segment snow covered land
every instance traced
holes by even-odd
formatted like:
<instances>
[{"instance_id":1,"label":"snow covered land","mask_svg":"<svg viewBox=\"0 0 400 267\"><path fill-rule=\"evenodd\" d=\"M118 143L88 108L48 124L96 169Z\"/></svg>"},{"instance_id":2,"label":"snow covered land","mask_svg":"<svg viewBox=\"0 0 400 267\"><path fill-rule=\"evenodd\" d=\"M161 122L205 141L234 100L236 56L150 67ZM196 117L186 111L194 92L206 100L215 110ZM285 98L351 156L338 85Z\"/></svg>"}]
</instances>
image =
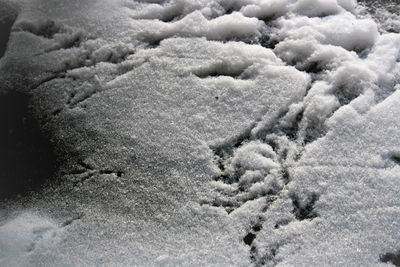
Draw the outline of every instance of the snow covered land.
<instances>
[{"instance_id":1,"label":"snow covered land","mask_svg":"<svg viewBox=\"0 0 400 267\"><path fill-rule=\"evenodd\" d=\"M0 0L0 266L391 266L400 265L400 1L308 0Z\"/></svg>"}]
</instances>

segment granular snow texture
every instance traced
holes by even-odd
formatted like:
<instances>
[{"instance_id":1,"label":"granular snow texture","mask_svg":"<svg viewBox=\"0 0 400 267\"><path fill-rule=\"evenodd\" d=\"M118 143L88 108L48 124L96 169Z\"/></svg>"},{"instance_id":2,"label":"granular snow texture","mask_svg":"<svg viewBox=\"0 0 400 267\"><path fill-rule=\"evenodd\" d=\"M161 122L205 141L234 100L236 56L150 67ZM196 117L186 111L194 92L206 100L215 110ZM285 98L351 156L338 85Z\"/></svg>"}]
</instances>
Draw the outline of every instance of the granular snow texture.
<instances>
[{"instance_id":1,"label":"granular snow texture","mask_svg":"<svg viewBox=\"0 0 400 267\"><path fill-rule=\"evenodd\" d=\"M400 107L400 1L310 0L68 0L0 0L0 266L373 266L400 265Z\"/></svg>"}]
</instances>

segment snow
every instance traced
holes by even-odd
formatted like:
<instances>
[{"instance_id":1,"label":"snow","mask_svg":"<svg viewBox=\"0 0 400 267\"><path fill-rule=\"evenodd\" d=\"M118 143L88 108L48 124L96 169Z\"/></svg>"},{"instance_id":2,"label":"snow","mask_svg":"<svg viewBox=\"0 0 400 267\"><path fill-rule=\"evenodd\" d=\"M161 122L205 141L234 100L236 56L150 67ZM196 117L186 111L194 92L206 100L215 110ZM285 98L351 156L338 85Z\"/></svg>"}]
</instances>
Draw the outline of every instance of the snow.
<instances>
[{"instance_id":1,"label":"snow","mask_svg":"<svg viewBox=\"0 0 400 267\"><path fill-rule=\"evenodd\" d=\"M194 11L178 21L170 23L159 21L135 21L134 24L140 24L136 27L142 28L138 33L134 34L134 38L148 42L153 42L175 36L186 37L192 36L203 37L203 36L210 40L222 40L246 37L250 38L259 36L260 22L255 18L250 18L243 16L240 12L235 12L231 14L221 16L211 20L209 20L199 11Z\"/></svg>"},{"instance_id":2,"label":"snow","mask_svg":"<svg viewBox=\"0 0 400 267\"><path fill-rule=\"evenodd\" d=\"M340 7L337 2L336 0L329 0L325 1L315 0L298 0L294 5L294 9L293 11L298 14L310 17L322 17L332 15L334 15L340 12Z\"/></svg>"},{"instance_id":3,"label":"snow","mask_svg":"<svg viewBox=\"0 0 400 267\"><path fill-rule=\"evenodd\" d=\"M24 105L39 125L43 138L51 140L58 168L27 193L22 190L11 197L0 197L0 265L11 266L33 265L102 266L377 266L396 261L400 247L398 206L400 147L399 109L400 103L400 43L398 5L348 0L228 0L54 1L2 0L0 12L0 25L8 40L0 61L0 99L18 91L17 104ZM18 136L19 127L0 131L3 143L18 142L8 136ZM17 157L6 155L0 147L0 160L4 166ZM15 121L25 121L24 114L14 114ZM4 16L14 24L1 22ZM13 165L25 165L22 158ZM3 113L0 123L10 117ZM13 177L0 177L10 182Z\"/></svg>"},{"instance_id":4,"label":"snow","mask_svg":"<svg viewBox=\"0 0 400 267\"><path fill-rule=\"evenodd\" d=\"M15 218L4 223L0 227L0 264L3 266L26 266L29 262L29 255L38 253L37 250L42 252L52 248L51 247L52 243L55 243L57 239L57 235L60 232L56 224L50 220L29 212L25 212L20 214Z\"/></svg>"},{"instance_id":5,"label":"snow","mask_svg":"<svg viewBox=\"0 0 400 267\"><path fill-rule=\"evenodd\" d=\"M276 1L261 1L257 2L256 0L254 4L243 5L240 10L240 12L249 17L256 17L260 19L266 19L274 17L278 17L284 15L288 10L288 5L289 1L278 1L274 0Z\"/></svg>"},{"instance_id":6,"label":"snow","mask_svg":"<svg viewBox=\"0 0 400 267\"><path fill-rule=\"evenodd\" d=\"M361 51L372 47L377 39L378 33L377 25L371 19L357 19L357 17L350 13L347 12L336 15L338 16L318 17L306 17L302 16L286 19L288 18L282 18L278 20L280 27L281 36L288 39L302 39L315 40L320 43L325 44L329 44L342 47L348 50ZM347 25L351 25L351 27L345 26Z\"/></svg>"}]
</instances>

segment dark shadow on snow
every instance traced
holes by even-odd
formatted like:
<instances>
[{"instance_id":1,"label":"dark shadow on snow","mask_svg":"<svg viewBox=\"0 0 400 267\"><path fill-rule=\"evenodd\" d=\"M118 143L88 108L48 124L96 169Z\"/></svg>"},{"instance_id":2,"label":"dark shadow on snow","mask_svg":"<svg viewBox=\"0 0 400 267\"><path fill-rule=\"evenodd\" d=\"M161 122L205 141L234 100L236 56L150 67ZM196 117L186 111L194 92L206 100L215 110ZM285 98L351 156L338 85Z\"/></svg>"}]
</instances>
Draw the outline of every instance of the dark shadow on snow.
<instances>
[{"instance_id":1,"label":"dark shadow on snow","mask_svg":"<svg viewBox=\"0 0 400 267\"><path fill-rule=\"evenodd\" d=\"M396 253L387 253L380 256L380 260L385 263L389 263L389 262L396 266L400 266L400 251Z\"/></svg>"},{"instance_id":2,"label":"dark shadow on snow","mask_svg":"<svg viewBox=\"0 0 400 267\"><path fill-rule=\"evenodd\" d=\"M56 169L56 159L51 142L42 134L37 122L29 112L28 103L29 99L27 95L20 93L14 92L0 95L0 199L17 197L19 195L24 195L33 190L38 190L46 181L52 177Z\"/></svg>"}]
</instances>

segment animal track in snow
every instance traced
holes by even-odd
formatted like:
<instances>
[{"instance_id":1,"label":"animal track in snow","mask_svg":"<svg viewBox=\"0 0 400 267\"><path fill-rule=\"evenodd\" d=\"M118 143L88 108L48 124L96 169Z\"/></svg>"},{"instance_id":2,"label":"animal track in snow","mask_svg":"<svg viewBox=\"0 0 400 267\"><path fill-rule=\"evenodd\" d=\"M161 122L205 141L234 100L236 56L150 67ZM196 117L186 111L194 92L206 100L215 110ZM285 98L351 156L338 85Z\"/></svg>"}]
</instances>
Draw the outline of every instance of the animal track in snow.
<instances>
[{"instance_id":1,"label":"animal track in snow","mask_svg":"<svg viewBox=\"0 0 400 267\"><path fill-rule=\"evenodd\" d=\"M256 241L258 230L263 221L263 215L270 205L281 198L282 193L291 181L291 168L295 167L305 148L308 144L325 135L328 130L328 121L334 116L337 111L346 106L351 105L363 98L368 98L366 91L369 85L375 83L371 78L369 69L349 64L337 65L330 63L331 56L341 54L344 61L358 61L358 54L341 47L334 48L335 54L324 56L326 44L311 45L312 51L307 55L307 49L301 48L306 54L291 55L290 49L302 43L297 40L291 41L283 39L273 45L275 54L288 64L293 66L302 71L308 72L312 78L312 82L303 100L290 105L265 127L255 122L253 127L237 138L210 148L214 153L215 162L221 173L214 178L213 185L215 189L210 200L202 203L224 208L230 214L249 202L264 201L264 208L254 215L260 218L255 224L249 226L249 232L244 237L244 243L250 246L250 257L255 266L260 266L268 261L273 262L279 246L262 252L258 249ZM298 221L307 220L312 220L318 216L314 206L320 197L316 192L310 192L305 196L301 196L291 193L293 219ZM290 220L277 222L277 229L290 223ZM261 39L271 40L270 36ZM331 69L331 72L325 71Z\"/></svg>"},{"instance_id":2,"label":"animal track in snow","mask_svg":"<svg viewBox=\"0 0 400 267\"><path fill-rule=\"evenodd\" d=\"M221 86L227 81L231 84L259 85L268 83L267 74L256 72L286 65L291 66L311 77L311 83L303 99L288 102L271 121L254 120L253 125L234 138L211 147L219 172L212 183L215 189L203 204L221 207L232 218L255 203L260 204L247 214L250 222L244 226L243 243L249 247L249 254L253 265L275 264L280 260L277 256L285 244L278 242L266 248L258 242L264 230L269 228L284 232L298 224L306 224L320 216L319 205L322 201L318 192L296 192L289 190L294 177L293 173L307 145L326 135L329 131L332 118L345 109L351 109L361 116L378 101L374 98L385 88L386 92L379 97L385 98L396 89L396 68L383 70L381 74L375 76L370 73L381 64L372 64L371 56L380 56L383 50L388 51L395 47L385 47L384 43L392 44L391 36L377 44L376 33L370 23L357 21L353 15L343 13L348 7L333 4L324 9L323 1L316 2L317 8L311 9L303 3L293 5L287 1L167 1L135 1L144 7L131 16L133 25L140 26L137 34L132 34L133 42L137 36L144 42L139 47L144 52L154 53L151 64L165 63L173 79L182 78L206 85ZM102 92L111 88L109 83L134 67L132 56L136 51L126 43L110 43L88 36L84 32L50 21L32 23L22 22L15 29L14 34L26 34L42 40L47 48L35 55L39 58L59 57L59 65L46 71L47 76L38 78L31 88L35 89L56 79L61 79L61 84L71 82L71 86L63 91L62 107L52 113L59 119L67 113L78 113ZM120 169L79 161L65 174L74 186L86 185L100 176L116 179L125 175ZM193 39L193 43L203 43L206 51L217 43L223 49L229 47L225 57L222 52L217 59L194 58L193 53L184 54L181 50L168 54L167 48L174 50L183 39ZM283 199L287 200L289 216L267 225L266 214ZM274 63L250 59L244 54L238 55L235 51L250 51L256 55L257 47L274 55ZM337 17L349 24L354 23L354 31L346 32L339 27L340 39L332 35L337 29L330 29L341 20L331 22ZM389 166L396 168L400 160L395 152L386 157ZM396 261L396 254L389 253L381 256L383 262ZM192 66L185 65L189 58L196 62ZM189 50L196 50L189 43L185 44ZM269 75L282 75L281 70L277 71ZM65 226L78 218L65 221ZM157 61L157 57L166 55L164 59ZM172 70L168 66L180 65ZM269 112L269 107L265 107L264 112ZM45 86L40 92L49 89ZM231 48L238 44L237 50ZM351 41L343 42L346 38Z\"/></svg>"},{"instance_id":3,"label":"animal track in snow","mask_svg":"<svg viewBox=\"0 0 400 267\"><path fill-rule=\"evenodd\" d=\"M30 91L35 90L43 85L58 79L74 81L80 85L71 92L68 92L69 96L65 107L71 109L95 94L105 90L105 84L130 71L134 68L126 59L135 52L131 45L120 42L110 43L98 38L89 37L84 31L66 26L51 20L40 20L38 21L20 21L14 28L14 34L23 33L31 34L39 38L45 39L43 51L34 55L37 59L50 58L54 58L55 65L43 70L45 74L35 78L31 85ZM52 115L57 115L65 108L57 108ZM95 73L102 72L101 79Z\"/></svg>"},{"instance_id":4,"label":"animal track in snow","mask_svg":"<svg viewBox=\"0 0 400 267\"><path fill-rule=\"evenodd\" d=\"M70 171L65 174L73 176L72 177L74 186L80 186L86 181L92 178L93 177L100 175L111 175L120 178L124 173L123 171L106 168L97 168L88 163L83 160L79 160L75 170ZM77 218L80 219L80 217Z\"/></svg>"}]
</instances>

